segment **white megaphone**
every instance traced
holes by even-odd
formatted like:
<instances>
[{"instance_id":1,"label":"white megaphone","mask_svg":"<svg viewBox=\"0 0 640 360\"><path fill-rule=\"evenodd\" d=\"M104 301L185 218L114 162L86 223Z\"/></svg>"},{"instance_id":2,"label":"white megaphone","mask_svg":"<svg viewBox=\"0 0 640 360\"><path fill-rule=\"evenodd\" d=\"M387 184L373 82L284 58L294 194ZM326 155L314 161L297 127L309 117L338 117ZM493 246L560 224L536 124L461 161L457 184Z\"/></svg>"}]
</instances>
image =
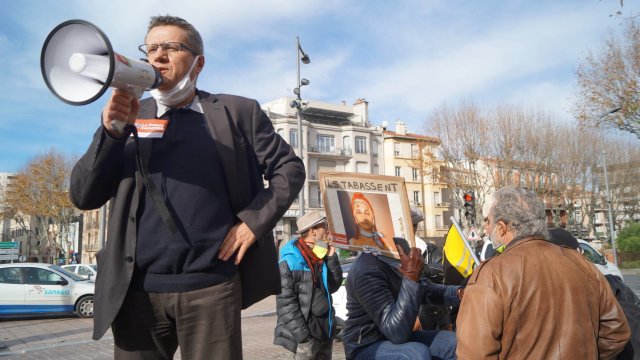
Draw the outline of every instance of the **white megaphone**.
<instances>
[{"instance_id":1,"label":"white megaphone","mask_svg":"<svg viewBox=\"0 0 640 360\"><path fill-rule=\"evenodd\" d=\"M158 71L145 61L131 59L114 52L108 38L98 27L84 20L70 20L60 24L52 30L46 39L41 54L41 69L43 77L49 89L61 100L72 105L86 105L96 100L104 94L108 87L131 90L139 99L144 91L156 88L161 84L162 78ZM112 124L122 131L125 122L113 120Z\"/></svg>"}]
</instances>

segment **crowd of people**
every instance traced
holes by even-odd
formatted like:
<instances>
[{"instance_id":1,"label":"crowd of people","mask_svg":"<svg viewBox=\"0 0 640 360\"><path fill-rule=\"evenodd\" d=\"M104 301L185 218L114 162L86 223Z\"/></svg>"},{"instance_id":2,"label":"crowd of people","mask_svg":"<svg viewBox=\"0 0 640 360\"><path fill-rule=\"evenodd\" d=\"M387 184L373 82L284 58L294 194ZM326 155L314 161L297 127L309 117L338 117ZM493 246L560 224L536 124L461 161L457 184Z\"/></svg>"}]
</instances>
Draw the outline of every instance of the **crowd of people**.
<instances>
[{"instance_id":1,"label":"crowd of people","mask_svg":"<svg viewBox=\"0 0 640 360\"><path fill-rule=\"evenodd\" d=\"M495 192L483 207L484 230L493 246L503 249L500 254L484 260L462 286L435 284L424 274L426 246L410 248L404 239L395 239L400 260L367 252L360 253L351 266L346 283L348 316L342 337L346 359L538 359L557 358L586 359L634 359L640 355L631 335L631 328L637 329L638 304L625 302L615 296L620 292L632 299L637 297L614 275L608 279L580 254L577 240L564 229L548 229L544 206L534 193L521 188L507 187ZM304 306L309 295L301 289L300 304L294 309L302 311L302 316L295 314L298 323L289 321L288 333L301 333L299 346L319 339L305 339L315 321L313 307ZM454 326L450 323L444 326L422 325L435 319L422 316L421 309L438 306L445 308L459 308ZM280 297L290 298L291 291L284 292L286 280L295 265L285 258L280 267L283 277L283 293L278 299L278 326L293 315L281 304ZM331 359L331 354L305 351L301 353L289 347L297 359ZM304 230L308 228L304 220L311 215L323 223L312 225L325 230L327 226L324 214L312 212L301 219L298 225ZM424 218L418 210L411 210L413 227ZM328 270L329 276L337 279L339 270ZM319 293L330 294L335 290L328 288ZM300 237L313 248L317 244ZM336 259L326 258L327 263L335 263ZM320 235L329 235L323 230Z\"/></svg>"},{"instance_id":2,"label":"crowd of people","mask_svg":"<svg viewBox=\"0 0 640 360\"><path fill-rule=\"evenodd\" d=\"M286 347L296 359L330 359L337 328L331 294L342 285L343 275L324 212L312 211L297 219L298 236L287 243L277 255L271 230L296 198L305 180L305 167L290 145L275 133L271 122L256 101L237 96L209 93L196 88L196 81L205 64L203 42L197 30L184 19L168 15L152 17L141 50L163 79L148 99L140 100L127 90L115 89L102 111L101 122L86 153L74 165L69 189L72 201L80 209L96 209L110 202L107 246L97 254L99 266L104 270L96 280L93 339L98 339L112 328L115 359L172 359L179 346L182 359L242 359L241 310L266 297L277 294L277 320L273 343ZM606 279L571 246L552 244L541 201L531 192L513 187L498 190L483 208L484 230L494 247L504 247L500 255L487 258L473 272L465 285L444 285L431 281L425 270L425 243L416 248L401 239L377 232L373 205L361 194L352 198L353 216L358 225L352 243L396 250L400 259L363 251L354 262L346 281L348 319L343 330L344 349L347 359L613 359L624 350L639 357L640 350L631 343L628 317L636 313L621 306L615 295L624 294L624 284L613 281L615 294ZM425 306L459 307L456 323L435 327L426 324L429 316L420 313ZM154 119L163 126L157 137L141 137L136 130L142 119ZM423 215L413 213L414 226Z\"/></svg>"}]
</instances>

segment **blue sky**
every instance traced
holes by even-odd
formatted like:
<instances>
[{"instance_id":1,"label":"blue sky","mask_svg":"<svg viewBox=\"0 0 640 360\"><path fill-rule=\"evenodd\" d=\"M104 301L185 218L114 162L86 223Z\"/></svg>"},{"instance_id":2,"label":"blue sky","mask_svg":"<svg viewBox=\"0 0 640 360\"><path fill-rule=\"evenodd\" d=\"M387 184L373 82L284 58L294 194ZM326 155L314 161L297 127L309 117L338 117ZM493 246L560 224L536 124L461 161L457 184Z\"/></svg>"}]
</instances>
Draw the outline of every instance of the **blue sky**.
<instances>
[{"instance_id":1,"label":"blue sky","mask_svg":"<svg viewBox=\"0 0 640 360\"><path fill-rule=\"evenodd\" d=\"M312 84L303 88L303 98L336 103L364 98L369 102L371 123L404 121L412 132L423 133L425 120L433 110L444 103L455 104L463 100L471 100L483 105L510 104L541 107L563 121L569 121L577 67L589 50L597 50L611 32L619 32L621 19L609 16L621 8L619 0L491 1L428 0L416 1L261 0L208 1L126 0L95 1L87 0L5 0L0 17L0 172L18 172L30 159L51 149L78 156L84 152L100 120L99 115L107 96L87 106L68 106L49 92L42 78L39 62L43 42L54 27L68 19L82 19L94 23L108 36L115 50L128 57L138 57L137 45L142 44L149 16L169 14L185 18L199 29L205 42L206 66L198 81L198 87L208 91L238 94L264 102L291 95L296 82L296 36L300 36L302 46L311 58L311 63L301 67L302 77L308 78ZM625 15L637 14L640 7L637 1L626 0L622 9Z\"/></svg>"}]
</instances>

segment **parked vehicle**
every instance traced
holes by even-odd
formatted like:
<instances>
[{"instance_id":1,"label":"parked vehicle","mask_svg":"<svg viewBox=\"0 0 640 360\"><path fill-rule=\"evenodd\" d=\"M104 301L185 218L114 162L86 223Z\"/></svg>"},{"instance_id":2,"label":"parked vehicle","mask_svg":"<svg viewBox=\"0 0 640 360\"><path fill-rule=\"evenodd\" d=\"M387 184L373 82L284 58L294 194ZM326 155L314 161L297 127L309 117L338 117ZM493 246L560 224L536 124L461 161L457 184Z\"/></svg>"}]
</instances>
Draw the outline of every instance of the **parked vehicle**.
<instances>
[{"instance_id":1,"label":"parked vehicle","mask_svg":"<svg viewBox=\"0 0 640 360\"><path fill-rule=\"evenodd\" d=\"M0 264L0 316L9 315L21 315L55 313L76 313L81 317L93 317L93 299L95 282L73 273L55 265L40 263L10 263L8 264Z\"/></svg>"},{"instance_id":2,"label":"parked vehicle","mask_svg":"<svg viewBox=\"0 0 640 360\"><path fill-rule=\"evenodd\" d=\"M346 305L347 301L346 286L345 286L347 277L352 263L355 259L355 257L350 257L341 261L341 266L343 273L343 279L342 286L332 295L333 303L335 309L336 323L336 327L339 331L336 336L336 340L342 341L342 331L345 326L345 322L347 318L347 310Z\"/></svg>"},{"instance_id":3,"label":"parked vehicle","mask_svg":"<svg viewBox=\"0 0 640 360\"><path fill-rule=\"evenodd\" d=\"M62 268L74 273L85 278L95 279L97 272L97 264L72 264L70 265L63 265Z\"/></svg>"},{"instance_id":4,"label":"parked vehicle","mask_svg":"<svg viewBox=\"0 0 640 360\"><path fill-rule=\"evenodd\" d=\"M594 248L585 240L577 239L579 244L579 251L590 261L605 275L611 275L618 276L619 278L624 280L623 276L619 268L615 264L610 262L606 260L605 256L604 256Z\"/></svg>"}]
</instances>

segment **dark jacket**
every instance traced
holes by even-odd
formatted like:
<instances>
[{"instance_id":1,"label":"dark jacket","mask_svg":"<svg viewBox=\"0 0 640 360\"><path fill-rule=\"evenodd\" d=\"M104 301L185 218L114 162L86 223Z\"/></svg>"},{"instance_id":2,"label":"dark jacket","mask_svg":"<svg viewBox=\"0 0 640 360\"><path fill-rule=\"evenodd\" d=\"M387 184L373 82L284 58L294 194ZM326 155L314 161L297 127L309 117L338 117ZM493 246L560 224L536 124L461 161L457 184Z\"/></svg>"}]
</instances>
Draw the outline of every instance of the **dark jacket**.
<instances>
[{"instance_id":1,"label":"dark jacket","mask_svg":"<svg viewBox=\"0 0 640 360\"><path fill-rule=\"evenodd\" d=\"M280 291L277 263L277 256L273 240L272 229L293 201L304 183L305 176L304 165L291 148L281 137L276 135L271 122L255 100L229 95L213 95L199 90L198 95L203 108L206 121L216 145L230 197L231 207L238 221L247 224L257 238L256 243L248 250L239 267L242 284L243 308ZM129 286L135 262L137 212L143 183L135 162L135 148L132 138L116 139L109 137L101 126L97 131L87 151L76 164L71 175L70 194L74 205L83 210L95 209L110 201L106 247L97 253L98 264L103 271L96 281L93 339L99 339L107 330L119 311ZM152 99L146 99L142 102L138 118L156 118L156 102ZM140 152L143 164L149 160L151 149L151 141L140 141ZM264 187L263 178L269 182L268 189Z\"/></svg>"},{"instance_id":2,"label":"dark jacket","mask_svg":"<svg viewBox=\"0 0 640 360\"><path fill-rule=\"evenodd\" d=\"M447 286L434 284L428 281L417 283L402 277L400 273L387 262L374 255L367 253L362 253L353 263L350 269L346 284L348 317L343 337L346 358L350 359L354 357L358 350L379 341L387 340L397 344L406 343L411 337L421 304L429 301L433 303L448 303L452 305L460 304L456 296L457 286Z\"/></svg>"},{"instance_id":3,"label":"dark jacket","mask_svg":"<svg viewBox=\"0 0 640 360\"><path fill-rule=\"evenodd\" d=\"M612 275L604 275L610 285L614 295L622 308L630 327L631 332L631 336L624 348L622 352L618 355L616 359L621 360L640 360L640 299L619 277Z\"/></svg>"},{"instance_id":4,"label":"dark jacket","mask_svg":"<svg viewBox=\"0 0 640 360\"><path fill-rule=\"evenodd\" d=\"M295 245L299 238L288 242L281 250L280 275L282 291L276 298L276 302L278 318L276 327L274 331L274 344L282 346L295 353L299 343L307 342L311 335L307 324L311 313L311 306L314 293L314 288L312 276L310 269L299 250ZM322 267L322 286L331 306L329 315L330 329L330 334L335 326L335 311L333 307L331 294L338 290L342 282L342 271L337 254L325 258Z\"/></svg>"}]
</instances>

